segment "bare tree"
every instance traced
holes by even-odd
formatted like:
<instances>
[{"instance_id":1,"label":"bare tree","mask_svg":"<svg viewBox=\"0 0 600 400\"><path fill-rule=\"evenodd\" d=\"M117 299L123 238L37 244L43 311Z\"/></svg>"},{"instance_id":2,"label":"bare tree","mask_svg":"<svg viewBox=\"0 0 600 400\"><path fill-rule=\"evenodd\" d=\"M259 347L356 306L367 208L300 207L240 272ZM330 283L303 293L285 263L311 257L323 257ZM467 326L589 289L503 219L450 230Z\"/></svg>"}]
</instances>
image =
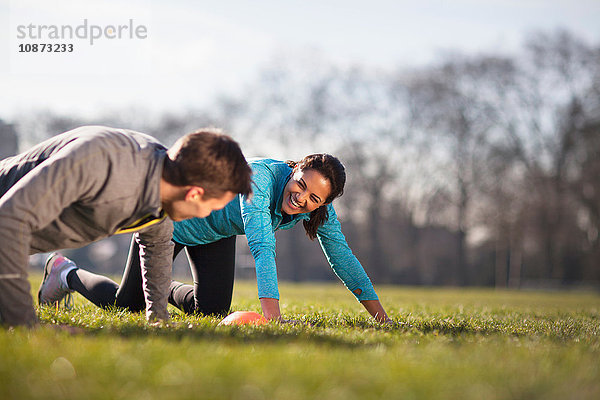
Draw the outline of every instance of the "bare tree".
<instances>
[{"instance_id":1,"label":"bare tree","mask_svg":"<svg viewBox=\"0 0 600 400\"><path fill-rule=\"evenodd\" d=\"M585 139L583 126L591 119L589 103L598 97L597 83L599 74L598 51L565 31L560 31L550 34L540 33L532 36L526 44L525 51L518 59L517 69L503 93L497 108L497 124L501 126L502 138L496 144L506 156L507 168L514 178L520 178L525 184L525 190L517 194L516 204L523 210L527 207L529 211L520 213L522 218L529 221L526 226L521 225L522 236L525 230L540 240L531 247L541 256L539 275L561 280L565 279L567 270L574 260L568 260L577 245L572 239L576 238L577 207L570 192L570 180L581 168L576 150Z\"/></svg>"},{"instance_id":2,"label":"bare tree","mask_svg":"<svg viewBox=\"0 0 600 400\"><path fill-rule=\"evenodd\" d=\"M456 283L463 285L468 283L468 265L466 246L467 237L472 223L472 204L480 189L486 166L485 156L495 113L494 102L494 94L498 84L497 80L491 78L513 68L509 60L490 57L478 57L474 59L459 57L448 60L439 66L418 72L412 80L410 88L411 114L417 126L429 135L429 142L431 146L430 161L438 165L446 182L440 182L441 186L438 190L447 194L447 198L455 212L446 222L452 225L459 235L456 252L457 262Z\"/></svg>"}]
</instances>

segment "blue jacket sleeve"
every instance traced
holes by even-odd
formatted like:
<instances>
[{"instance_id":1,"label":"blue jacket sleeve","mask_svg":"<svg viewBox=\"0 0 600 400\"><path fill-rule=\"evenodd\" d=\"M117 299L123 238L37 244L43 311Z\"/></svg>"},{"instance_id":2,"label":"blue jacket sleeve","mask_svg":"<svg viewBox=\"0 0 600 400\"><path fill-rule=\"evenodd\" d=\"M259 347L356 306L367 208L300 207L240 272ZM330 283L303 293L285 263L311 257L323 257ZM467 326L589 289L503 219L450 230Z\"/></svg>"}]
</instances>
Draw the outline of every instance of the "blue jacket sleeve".
<instances>
[{"instance_id":1,"label":"blue jacket sleeve","mask_svg":"<svg viewBox=\"0 0 600 400\"><path fill-rule=\"evenodd\" d=\"M253 195L250 201L244 196L240 197L240 207L248 244L255 261L255 265L259 298L274 298L279 299L275 258L275 238L272 226L270 208L271 197L273 196L272 190L274 182L274 177L266 167L255 165L253 177Z\"/></svg>"},{"instance_id":2,"label":"blue jacket sleeve","mask_svg":"<svg viewBox=\"0 0 600 400\"><path fill-rule=\"evenodd\" d=\"M317 231L317 236L324 253L332 269L345 285L355 296L359 301L368 300L378 300L378 297L371 282L364 269L347 244L345 237L341 231L341 226L334 209L331 203L328 207L329 218Z\"/></svg>"}]
</instances>

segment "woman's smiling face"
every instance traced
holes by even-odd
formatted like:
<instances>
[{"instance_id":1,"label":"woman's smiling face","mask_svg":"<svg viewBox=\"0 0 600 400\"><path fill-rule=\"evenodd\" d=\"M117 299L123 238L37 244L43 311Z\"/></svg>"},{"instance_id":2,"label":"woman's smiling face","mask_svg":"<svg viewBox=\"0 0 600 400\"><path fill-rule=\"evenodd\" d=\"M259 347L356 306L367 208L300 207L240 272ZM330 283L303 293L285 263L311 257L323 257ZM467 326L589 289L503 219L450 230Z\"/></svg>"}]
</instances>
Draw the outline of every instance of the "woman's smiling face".
<instances>
[{"instance_id":1,"label":"woman's smiling face","mask_svg":"<svg viewBox=\"0 0 600 400\"><path fill-rule=\"evenodd\" d=\"M311 169L299 170L293 172L292 176L284 188L284 193L281 210L287 214L291 215L310 212L325 204L326 199L328 198L331 192L331 183L322 174L315 170Z\"/></svg>"}]
</instances>

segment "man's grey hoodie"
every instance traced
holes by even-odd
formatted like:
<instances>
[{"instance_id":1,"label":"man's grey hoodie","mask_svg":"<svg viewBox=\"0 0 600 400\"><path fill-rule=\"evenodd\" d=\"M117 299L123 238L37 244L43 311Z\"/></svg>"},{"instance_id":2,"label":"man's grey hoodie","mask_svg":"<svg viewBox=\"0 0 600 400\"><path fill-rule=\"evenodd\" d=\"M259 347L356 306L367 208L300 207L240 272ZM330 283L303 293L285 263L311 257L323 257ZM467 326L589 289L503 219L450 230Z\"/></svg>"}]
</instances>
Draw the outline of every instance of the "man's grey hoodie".
<instances>
[{"instance_id":1,"label":"man's grey hoodie","mask_svg":"<svg viewBox=\"0 0 600 400\"><path fill-rule=\"evenodd\" d=\"M7 325L30 325L37 322L27 276L28 258L30 254L66 248L76 248L115 234L120 229L129 226L149 215L159 218L161 214L160 183L166 151L165 147L150 136L129 130L87 125L56 136L23 153L0 161L0 319ZM168 292L171 276L173 245L171 240L173 227L172 222L167 218L136 233L134 237L140 246L140 257L147 318L151 320L168 318L167 308Z\"/></svg>"}]
</instances>

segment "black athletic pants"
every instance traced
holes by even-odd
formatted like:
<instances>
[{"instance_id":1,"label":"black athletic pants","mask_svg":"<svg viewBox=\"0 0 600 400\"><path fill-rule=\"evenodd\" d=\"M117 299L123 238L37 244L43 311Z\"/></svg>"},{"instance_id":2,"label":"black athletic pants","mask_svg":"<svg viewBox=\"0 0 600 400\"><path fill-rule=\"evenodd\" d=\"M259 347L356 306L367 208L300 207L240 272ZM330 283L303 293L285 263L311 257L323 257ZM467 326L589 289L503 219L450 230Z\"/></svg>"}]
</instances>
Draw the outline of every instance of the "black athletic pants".
<instances>
[{"instance_id":1,"label":"black athletic pants","mask_svg":"<svg viewBox=\"0 0 600 400\"><path fill-rule=\"evenodd\" d=\"M235 245L236 237L232 236L209 244L190 246L175 243L174 259L184 248L187 254L194 282L193 286L174 281L171 282L169 298L169 303L188 313L217 314L226 314L229 310L232 298L235 264ZM99 307L115 306L137 312L145 310L145 300L143 295L141 269L139 259L139 247L133 239L122 281L120 286L105 276L95 274L82 269L72 270L66 279L69 287L79 293Z\"/></svg>"}]
</instances>

